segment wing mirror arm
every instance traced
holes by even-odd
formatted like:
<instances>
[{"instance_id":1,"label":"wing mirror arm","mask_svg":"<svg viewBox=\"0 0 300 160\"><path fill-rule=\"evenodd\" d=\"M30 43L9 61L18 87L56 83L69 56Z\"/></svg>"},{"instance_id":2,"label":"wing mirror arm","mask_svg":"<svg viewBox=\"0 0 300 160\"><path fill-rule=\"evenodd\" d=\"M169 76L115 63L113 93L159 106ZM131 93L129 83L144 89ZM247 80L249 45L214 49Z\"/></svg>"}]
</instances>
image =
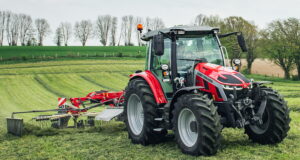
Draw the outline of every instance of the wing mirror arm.
<instances>
[{"instance_id":1,"label":"wing mirror arm","mask_svg":"<svg viewBox=\"0 0 300 160\"><path fill-rule=\"evenodd\" d=\"M220 34L219 33L218 37L221 38L227 37L232 35L236 35L237 36L237 40L240 47L243 52L247 52L248 51L244 37L242 33L243 32L230 32L232 33Z\"/></svg>"}]
</instances>

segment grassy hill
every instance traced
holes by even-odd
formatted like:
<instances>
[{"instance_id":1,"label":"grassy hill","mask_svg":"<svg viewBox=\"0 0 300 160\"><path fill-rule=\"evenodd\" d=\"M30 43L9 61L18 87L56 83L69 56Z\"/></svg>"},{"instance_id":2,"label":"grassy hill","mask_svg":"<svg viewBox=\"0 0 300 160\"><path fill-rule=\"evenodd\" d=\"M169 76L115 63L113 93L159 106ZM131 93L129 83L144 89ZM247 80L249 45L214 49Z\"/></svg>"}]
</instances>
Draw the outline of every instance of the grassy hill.
<instances>
[{"instance_id":1,"label":"grassy hill","mask_svg":"<svg viewBox=\"0 0 300 160\"><path fill-rule=\"evenodd\" d=\"M208 157L194 157L182 154L172 139L157 145L144 146L132 144L128 138L127 132L123 123L117 122L104 123L95 128L57 130L54 136L42 136L28 135L21 138L16 137L6 134L4 119L14 111L21 111L35 109L48 109L55 108L57 104L57 97L63 96L72 97L83 96L92 91L104 89L111 90L119 90L124 89L128 81L128 75L139 69L143 69L144 65L144 60L136 59L121 59L96 60L88 59L86 60L76 60L44 62L9 64L4 64L0 65L0 104L1 108L0 121L0 159L210 159L278 159L300 159L300 104L300 84L296 82L277 79L254 75L253 78L260 80L271 80L275 83L270 86L276 89L285 96L291 109L291 129L288 136L282 143L275 145L260 145L251 142L243 132L243 130L235 129L224 129L222 133L223 136L221 148L216 156ZM27 115L23 117L27 119L33 115Z\"/></svg>"}]
</instances>

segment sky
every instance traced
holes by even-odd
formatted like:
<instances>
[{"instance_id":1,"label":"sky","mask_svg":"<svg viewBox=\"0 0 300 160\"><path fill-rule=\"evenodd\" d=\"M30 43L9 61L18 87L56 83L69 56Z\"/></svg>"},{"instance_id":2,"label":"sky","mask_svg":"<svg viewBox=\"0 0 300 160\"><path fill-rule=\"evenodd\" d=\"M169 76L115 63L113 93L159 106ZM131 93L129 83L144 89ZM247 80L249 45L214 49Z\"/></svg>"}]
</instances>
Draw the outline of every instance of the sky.
<instances>
[{"instance_id":1,"label":"sky","mask_svg":"<svg viewBox=\"0 0 300 160\"><path fill-rule=\"evenodd\" d=\"M51 26L52 34L46 38L44 45L54 45L53 37L55 30L61 22L69 22L73 24L77 21L88 19L95 22L98 16L101 15L109 14L120 18L125 15L131 15L143 17L157 17L162 18L167 27L184 24L191 24L193 20L198 14L213 15L218 15L222 18L225 18L229 16L240 16L255 23L260 28L264 28L273 20L291 17L300 18L300 12L299 8L300 4L300 0L215 0L134 0L0 0L0 10L9 10L16 13L24 13L32 16L33 19L40 18L44 18L48 20ZM99 45L97 38L87 41L87 45ZM70 41L71 45L81 45L74 37ZM133 39L137 39L134 36Z\"/></svg>"}]
</instances>

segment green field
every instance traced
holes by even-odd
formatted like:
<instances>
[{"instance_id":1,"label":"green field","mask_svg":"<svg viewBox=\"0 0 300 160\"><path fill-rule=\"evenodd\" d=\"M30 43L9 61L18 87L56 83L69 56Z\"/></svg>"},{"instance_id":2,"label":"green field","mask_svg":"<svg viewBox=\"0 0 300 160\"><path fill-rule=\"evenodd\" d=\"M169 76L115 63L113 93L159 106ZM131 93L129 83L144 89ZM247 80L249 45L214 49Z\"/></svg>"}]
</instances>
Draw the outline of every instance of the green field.
<instances>
[{"instance_id":1,"label":"green field","mask_svg":"<svg viewBox=\"0 0 300 160\"><path fill-rule=\"evenodd\" d=\"M2 60L3 61L27 60L42 60L64 58L69 58L92 57L144 57L145 55L146 47L130 46L84 46L86 47L78 46L66 46L68 47L62 46L58 47L58 46L15 46L14 47L8 46L0 47L0 64Z\"/></svg>"},{"instance_id":2,"label":"green field","mask_svg":"<svg viewBox=\"0 0 300 160\"><path fill-rule=\"evenodd\" d=\"M19 138L6 134L5 125L5 117L8 117L12 111L19 111L35 109L50 109L55 107L57 103L57 97L63 96L72 97L84 96L88 93L92 91L104 89L113 90L121 90L126 86L128 79L128 75L139 69L143 69L144 65L144 60L138 59L124 59L120 60L116 59L98 60L87 59L83 60L53 61L29 63L7 64L0 65L0 103L1 107L0 122L0 159L252 159L290 159L300 159L300 83L292 81L287 81L280 79L274 79L255 75L250 77L261 80L274 80L274 84L270 86L276 89L285 96L291 110L291 129L287 137L282 143L275 145L261 145L252 143L243 132L243 130L235 129L224 129L222 133L223 137L222 141L222 145L217 155L209 157L194 157L182 154L172 139L167 140L163 143L144 147L144 146L131 144L123 123L119 122L114 122L104 123L95 128L56 130L53 136L37 136L33 134Z\"/></svg>"}]
</instances>

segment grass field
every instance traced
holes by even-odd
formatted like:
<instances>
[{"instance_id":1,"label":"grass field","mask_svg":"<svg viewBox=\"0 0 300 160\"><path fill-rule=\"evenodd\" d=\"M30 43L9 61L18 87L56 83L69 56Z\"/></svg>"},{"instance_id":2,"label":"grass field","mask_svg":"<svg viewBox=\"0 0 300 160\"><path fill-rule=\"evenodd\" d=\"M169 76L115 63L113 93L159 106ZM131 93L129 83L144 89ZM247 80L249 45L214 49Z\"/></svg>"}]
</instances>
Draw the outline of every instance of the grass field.
<instances>
[{"instance_id":1,"label":"grass field","mask_svg":"<svg viewBox=\"0 0 300 160\"><path fill-rule=\"evenodd\" d=\"M66 46L68 47L63 46L59 47L55 46L13 46L15 47L8 46L0 47L0 61L28 60L37 59L35 60L44 59L51 59L64 58L69 57L69 58L92 57L134 57L134 56L141 57L145 56L146 47L130 46L101 46L103 47L95 46L84 46L86 47L78 46Z\"/></svg>"},{"instance_id":2,"label":"grass field","mask_svg":"<svg viewBox=\"0 0 300 160\"><path fill-rule=\"evenodd\" d=\"M5 125L5 117L8 117L12 111L18 111L36 109L45 109L54 108L57 103L57 97L63 96L72 97L83 96L92 91L104 89L113 90L121 90L126 86L128 79L128 75L139 69L143 69L144 65L144 60L138 59L123 59L95 60L90 59L84 60L52 61L44 62L9 64L4 64L0 65L0 103L1 107L0 122L0 159L213 159L281 159L300 159L300 82L288 81L261 76L253 75L250 77L260 80L272 80L275 84L269 85L284 95L291 109L291 129L287 137L282 143L275 145L260 145L251 142L243 132L243 130L235 129L224 129L222 133L223 137L222 141L222 145L217 155L210 157L194 157L182 154L172 139L166 140L166 142L156 145L145 146L131 144L126 132L124 124L120 122L114 122L104 123L95 128L55 130L51 130L52 136L45 136L27 135L21 138L16 137L6 134ZM25 118L32 116L28 115Z\"/></svg>"}]
</instances>

